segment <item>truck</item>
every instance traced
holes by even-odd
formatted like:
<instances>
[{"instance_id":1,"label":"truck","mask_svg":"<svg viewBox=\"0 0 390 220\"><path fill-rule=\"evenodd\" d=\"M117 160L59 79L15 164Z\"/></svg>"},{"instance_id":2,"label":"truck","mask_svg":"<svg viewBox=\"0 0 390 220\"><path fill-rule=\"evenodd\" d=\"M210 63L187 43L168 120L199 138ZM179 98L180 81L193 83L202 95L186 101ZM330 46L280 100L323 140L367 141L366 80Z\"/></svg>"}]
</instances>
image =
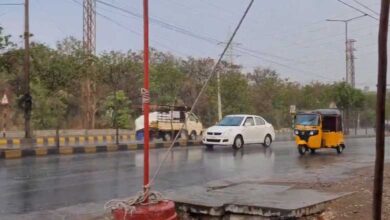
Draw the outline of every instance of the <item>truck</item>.
<instances>
[{"instance_id":1,"label":"truck","mask_svg":"<svg viewBox=\"0 0 390 220\"><path fill-rule=\"evenodd\" d=\"M167 107L160 107L155 111L150 112L149 117L149 130L151 139L161 139L164 141L171 141L178 133L183 126L180 138L184 139L195 140L202 135L203 131L203 126L199 118L194 113L187 111L190 110L186 107L169 106ZM138 140L143 140L144 134L144 116L142 115L135 120L136 138Z\"/></svg>"}]
</instances>

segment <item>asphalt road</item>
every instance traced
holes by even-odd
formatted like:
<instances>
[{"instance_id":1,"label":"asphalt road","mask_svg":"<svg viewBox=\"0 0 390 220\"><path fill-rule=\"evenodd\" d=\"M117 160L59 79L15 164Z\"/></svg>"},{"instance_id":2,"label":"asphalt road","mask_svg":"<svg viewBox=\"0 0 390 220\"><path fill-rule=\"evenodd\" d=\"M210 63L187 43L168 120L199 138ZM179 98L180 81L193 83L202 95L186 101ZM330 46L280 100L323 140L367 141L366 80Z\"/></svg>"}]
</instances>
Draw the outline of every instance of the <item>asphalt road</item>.
<instances>
[{"instance_id":1,"label":"asphalt road","mask_svg":"<svg viewBox=\"0 0 390 220\"><path fill-rule=\"evenodd\" d=\"M0 160L0 216L6 216L10 214L18 214L55 209L79 204L92 202L101 203L114 198L131 196L142 189L143 169L143 151L129 151L125 152L106 153L85 155L55 156L40 158L27 158L16 160ZM228 147L217 147L211 151L207 150L203 147L177 148L169 154L169 158L164 165L153 189L158 190L168 190L186 186L204 184L210 181L222 179L236 178L241 179L257 177L267 179L291 181L300 180L336 179L346 176L354 168L372 165L374 158L374 138L367 139L351 139L347 141L347 148L342 155L337 155L335 150L325 150L312 155L300 157L293 142L274 142L271 148L265 148L260 145L245 146L242 150L235 151ZM151 170L155 170L157 165L161 160L166 149L156 149L151 151ZM388 150L385 158L390 159Z\"/></svg>"}]
</instances>

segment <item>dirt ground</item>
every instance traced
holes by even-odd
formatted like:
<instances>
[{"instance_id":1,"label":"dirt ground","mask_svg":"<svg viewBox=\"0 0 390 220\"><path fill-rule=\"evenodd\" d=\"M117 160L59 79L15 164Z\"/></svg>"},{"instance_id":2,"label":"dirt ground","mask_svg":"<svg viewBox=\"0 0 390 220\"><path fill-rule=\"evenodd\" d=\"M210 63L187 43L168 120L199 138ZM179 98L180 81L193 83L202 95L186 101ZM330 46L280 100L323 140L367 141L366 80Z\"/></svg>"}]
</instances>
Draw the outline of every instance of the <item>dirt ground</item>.
<instances>
[{"instance_id":1,"label":"dirt ground","mask_svg":"<svg viewBox=\"0 0 390 220\"><path fill-rule=\"evenodd\" d=\"M320 184L316 183L314 184L310 183L296 184L296 187L301 188L301 187L314 189L329 192L355 192L347 196L341 198L335 201L331 202L325 212L317 216L306 218L308 220L367 220L372 219L372 201L373 181L374 167L367 167L356 170L352 173L352 177L335 183L324 183ZM383 209L383 219L390 219L390 164L385 164L384 182Z\"/></svg>"}]
</instances>

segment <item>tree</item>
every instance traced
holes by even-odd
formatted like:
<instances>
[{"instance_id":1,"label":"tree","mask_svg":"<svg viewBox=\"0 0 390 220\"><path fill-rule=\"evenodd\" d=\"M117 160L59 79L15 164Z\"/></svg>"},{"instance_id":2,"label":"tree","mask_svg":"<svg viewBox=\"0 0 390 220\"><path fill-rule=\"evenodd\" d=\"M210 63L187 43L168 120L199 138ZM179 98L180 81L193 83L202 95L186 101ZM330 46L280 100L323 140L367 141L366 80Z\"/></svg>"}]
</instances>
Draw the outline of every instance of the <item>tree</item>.
<instances>
[{"instance_id":1,"label":"tree","mask_svg":"<svg viewBox=\"0 0 390 220\"><path fill-rule=\"evenodd\" d=\"M9 47L15 45L10 41L11 35L5 35L3 32L3 27L0 26L0 53Z\"/></svg>"},{"instance_id":2,"label":"tree","mask_svg":"<svg viewBox=\"0 0 390 220\"><path fill-rule=\"evenodd\" d=\"M116 126L116 125L120 128L124 129L128 129L131 128L131 112L129 107L131 103L131 102L122 90L118 90L115 95L114 93L113 93L106 97L103 107L104 115L107 121L109 121L112 126Z\"/></svg>"},{"instance_id":3,"label":"tree","mask_svg":"<svg viewBox=\"0 0 390 220\"><path fill-rule=\"evenodd\" d=\"M350 85L345 82L340 82L342 83L337 83L333 85L333 97L335 101L337 106L343 110L344 110L345 120L344 119L345 130L346 134L349 134L350 115L350 111L356 111L362 108L364 104L364 96L361 90L356 89L354 88ZM355 128L356 126L356 116L355 118Z\"/></svg>"}]
</instances>

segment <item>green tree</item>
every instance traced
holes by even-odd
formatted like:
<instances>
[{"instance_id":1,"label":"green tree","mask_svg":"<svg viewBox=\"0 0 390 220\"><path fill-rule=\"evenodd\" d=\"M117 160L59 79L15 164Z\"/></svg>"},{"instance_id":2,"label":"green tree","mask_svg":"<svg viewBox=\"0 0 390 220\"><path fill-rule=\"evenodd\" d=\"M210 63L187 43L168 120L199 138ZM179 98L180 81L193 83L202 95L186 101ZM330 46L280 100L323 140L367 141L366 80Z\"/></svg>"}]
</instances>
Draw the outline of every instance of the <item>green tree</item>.
<instances>
[{"instance_id":1,"label":"green tree","mask_svg":"<svg viewBox=\"0 0 390 220\"><path fill-rule=\"evenodd\" d=\"M125 94L124 91L121 90L116 92L116 94L113 93L108 96L105 100L103 107L104 114L106 121L109 121L112 126L118 125L118 127L123 129L127 129L131 128L132 124L131 117L131 112L129 107L131 103L131 102Z\"/></svg>"}]
</instances>

